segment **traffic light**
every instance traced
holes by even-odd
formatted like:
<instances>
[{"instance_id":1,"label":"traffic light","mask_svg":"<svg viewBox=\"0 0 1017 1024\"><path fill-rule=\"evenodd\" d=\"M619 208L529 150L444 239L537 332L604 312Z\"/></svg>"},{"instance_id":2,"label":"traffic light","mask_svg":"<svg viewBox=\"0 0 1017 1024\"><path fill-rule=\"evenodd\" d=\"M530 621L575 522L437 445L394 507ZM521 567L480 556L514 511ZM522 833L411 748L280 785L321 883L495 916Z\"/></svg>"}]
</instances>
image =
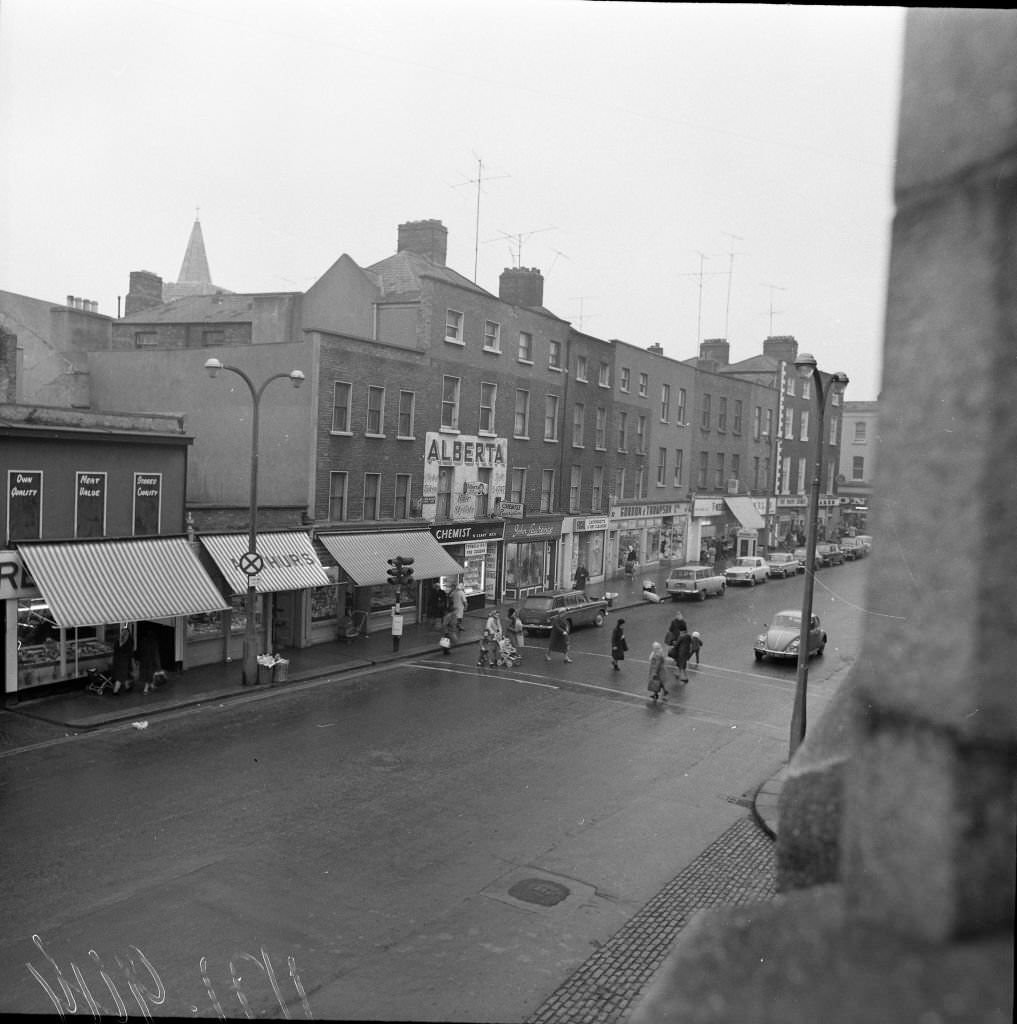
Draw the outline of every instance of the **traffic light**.
<instances>
[{"instance_id":1,"label":"traffic light","mask_svg":"<svg viewBox=\"0 0 1017 1024\"><path fill-rule=\"evenodd\" d=\"M401 557L401 582L403 586L408 587L414 585L414 571L412 567L414 560L412 557Z\"/></svg>"},{"instance_id":2,"label":"traffic light","mask_svg":"<svg viewBox=\"0 0 1017 1024\"><path fill-rule=\"evenodd\" d=\"M403 560L400 556L393 559L388 559L388 564L390 567L387 571L388 580L391 585L397 588L403 583Z\"/></svg>"}]
</instances>

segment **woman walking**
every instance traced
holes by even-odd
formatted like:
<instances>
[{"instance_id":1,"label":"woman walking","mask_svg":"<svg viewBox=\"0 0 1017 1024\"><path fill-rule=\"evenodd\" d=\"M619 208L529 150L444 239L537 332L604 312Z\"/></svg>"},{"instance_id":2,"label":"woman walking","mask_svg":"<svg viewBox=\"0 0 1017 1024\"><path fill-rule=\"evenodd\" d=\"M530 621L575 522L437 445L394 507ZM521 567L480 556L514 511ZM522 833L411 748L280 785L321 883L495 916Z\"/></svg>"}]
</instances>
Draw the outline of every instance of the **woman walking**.
<instances>
[{"instance_id":1,"label":"woman walking","mask_svg":"<svg viewBox=\"0 0 1017 1024\"><path fill-rule=\"evenodd\" d=\"M689 680L687 668L692 649L691 635L686 631L680 634L671 649L671 655L675 663L675 676L678 681L685 685Z\"/></svg>"},{"instance_id":2,"label":"woman walking","mask_svg":"<svg viewBox=\"0 0 1017 1024\"><path fill-rule=\"evenodd\" d=\"M618 619L611 636L611 648L612 666L615 671L619 670L619 661L624 660L625 652L628 648L623 629L625 623L625 619Z\"/></svg>"},{"instance_id":3,"label":"woman walking","mask_svg":"<svg viewBox=\"0 0 1017 1024\"><path fill-rule=\"evenodd\" d=\"M516 612L515 607L509 607L507 615L507 630L510 640L515 648L521 662L521 651L525 644L525 630L523 625Z\"/></svg>"},{"instance_id":4,"label":"woman walking","mask_svg":"<svg viewBox=\"0 0 1017 1024\"><path fill-rule=\"evenodd\" d=\"M652 701L657 702L659 693L666 699L668 692L664 685L665 655L663 646L655 640L651 647L649 662L648 690L651 694Z\"/></svg>"},{"instance_id":5,"label":"woman walking","mask_svg":"<svg viewBox=\"0 0 1017 1024\"><path fill-rule=\"evenodd\" d=\"M545 656L546 660L551 662L551 652L559 652L564 654L564 662L571 662L572 660L569 656L569 631L567 622L559 612L552 620L551 630L547 652Z\"/></svg>"}]
</instances>

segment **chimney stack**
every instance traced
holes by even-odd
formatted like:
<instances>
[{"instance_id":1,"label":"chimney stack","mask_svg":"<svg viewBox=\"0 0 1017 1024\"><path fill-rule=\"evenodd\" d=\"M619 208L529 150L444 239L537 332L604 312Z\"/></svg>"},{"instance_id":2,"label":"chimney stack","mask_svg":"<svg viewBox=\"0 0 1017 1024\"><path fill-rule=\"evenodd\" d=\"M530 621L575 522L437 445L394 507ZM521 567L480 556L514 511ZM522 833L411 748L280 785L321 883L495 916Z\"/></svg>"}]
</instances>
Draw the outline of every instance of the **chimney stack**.
<instances>
[{"instance_id":1,"label":"chimney stack","mask_svg":"<svg viewBox=\"0 0 1017 1024\"><path fill-rule=\"evenodd\" d=\"M444 266L446 262L448 232L440 220L431 219L403 223L398 226L397 252L410 252L427 257L440 266Z\"/></svg>"},{"instance_id":2,"label":"chimney stack","mask_svg":"<svg viewBox=\"0 0 1017 1024\"><path fill-rule=\"evenodd\" d=\"M798 351L798 344L794 336L770 336L765 339L763 345L763 354L770 357L787 362L792 363L796 360Z\"/></svg>"},{"instance_id":3,"label":"chimney stack","mask_svg":"<svg viewBox=\"0 0 1017 1024\"><path fill-rule=\"evenodd\" d=\"M730 349L729 342L722 338L714 338L701 341L699 355L701 360L712 362L717 367L728 366L730 362Z\"/></svg>"},{"instance_id":4,"label":"chimney stack","mask_svg":"<svg viewBox=\"0 0 1017 1024\"><path fill-rule=\"evenodd\" d=\"M161 305L163 301L163 281L160 276L148 271L132 271L129 276L129 291L126 298L125 315L129 315L150 308Z\"/></svg>"},{"instance_id":5,"label":"chimney stack","mask_svg":"<svg viewBox=\"0 0 1017 1024\"><path fill-rule=\"evenodd\" d=\"M505 268L499 278L499 296L501 300L513 306L531 308L543 306L543 276L538 268Z\"/></svg>"}]
</instances>

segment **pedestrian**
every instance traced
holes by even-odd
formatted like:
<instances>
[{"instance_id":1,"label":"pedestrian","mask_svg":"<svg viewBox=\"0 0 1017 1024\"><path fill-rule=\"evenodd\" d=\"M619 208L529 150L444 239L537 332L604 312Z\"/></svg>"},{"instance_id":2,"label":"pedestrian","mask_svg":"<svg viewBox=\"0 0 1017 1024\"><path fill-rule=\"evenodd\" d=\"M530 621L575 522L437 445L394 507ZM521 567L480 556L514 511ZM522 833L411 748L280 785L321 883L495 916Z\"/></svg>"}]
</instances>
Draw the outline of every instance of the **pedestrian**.
<instances>
[{"instance_id":1,"label":"pedestrian","mask_svg":"<svg viewBox=\"0 0 1017 1024\"><path fill-rule=\"evenodd\" d=\"M140 636L135 658L139 663L139 677L143 682L143 693L147 694L155 689L160 682L165 682L165 675L161 666L158 639L154 626L147 624L142 624L139 628Z\"/></svg>"},{"instance_id":2,"label":"pedestrian","mask_svg":"<svg viewBox=\"0 0 1017 1024\"><path fill-rule=\"evenodd\" d=\"M666 700L668 692L664 685L665 653L661 643L654 641L651 646L649 662L648 690L651 694L651 698L655 703L661 693Z\"/></svg>"},{"instance_id":3,"label":"pedestrian","mask_svg":"<svg viewBox=\"0 0 1017 1024\"><path fill-rule=\"evenodd\" d=\"M458 632L462 631L467 602L462 583L457 583L452 592L450 600L452 608L455 614L456 628Z\"/></svg>"},{"instance_id":4,"label":"pedestrian","mask_svg":"<svg viewBox=\"0 0 1017 1024\"><path fill-rule=\"evenodd\" d=\"M625 619L618 619L611 636L611 648L612 666L615 671L619 670L618 662L624 659L625 653L628 648L623 629L625 623Z\"/></svg>"},{"instance_id":5,"label":"pedestrian","mask_svg":"<svg viewBox=\"0 0 1017 1024\"><path fill-rule=\"evenodd\" d=\"M507 630L509 637L519 656L521 662L521 651L525 646L525 629L514 607L509 607L507 614Z\"/></svg>"},{"instance_id":6,"label":"pedestrian","mask_svg":"<svg viewBox=\"0 0 1017 1024\"><path fill-rule=\"evenodd\" d=\"M675 678L685 685L689 680L686 669L691 652L691 635L686 631L680 634L669 652L675 663Z\"/></svg>"},{"instance_id":7,"label":"pedestrian","mask_svg":"<svg viewBox=\"0 0 1017 1024\"><path fill-rule=\"evenodd\" d=\"M627 554L625 570L626 574L630 577L634 576L638 558L635 548L630 546Z\"/></svg>"},{"instance_id":8,"label":"pedestrian","mask_svg":"<svg viewBox=\"0 0 1017 1024\"><path fill-rule=\"evenodd\" d=\"M691 635L690 651L691 655L695 657L695 664L698 666L700 662L700 652L703 646L703 642L699 631L693 631Z\"/></svg>"},{"instance_id":9,"label":"pedestrian","mask_svg":"<svg viewBox=\"0 0 1017 1024\"><path fill-rule=\"evenodd\" d=\"M497 609L492 609L485 623L477 664L479 666L485 665L496 666L498 661L499 643L503 634L500 616Z\"/></svg>"},{"instance_id":10,"label":"pedestrian","mask_svg":"<svg viewBox=\"0 0 1017 1024\"><path fill-rule=\"evenodd\" d=\"M401 612L400 604L397 602L392 606L391 613L391 624L392 646L393 652L398 652L400 648L400 642L403 631L404 618Z\"/></svg>"},{"instance_id":11,"label":"pedestrian","mask_svg":"<svg viewBox=\"0 0 1017 1024\"><path fill-rule=\"evenodd\" d=\"M112 669L113 683L113 693L118 694L121 690L128 691L132 688L131 669L133 657L133 640L129 628L125 625L120 629L113 653Z\"/></svg>"},{"instance_id":12,"label":"pedestrian","mask_svg":"<svg viewBox=\"0 0 1017 1024\"><path fill-rule=\"evenodd\" d=\"M559 613L554 615L551 622L551 629L547 651L545 658L550 662L552 652L559 652L564 654L564 662L572 661L569 655L569 630L567 620Z\"/></svg>"},{"instance_id":13,"label":"pedestrian","mask_svg":"<svg viewBox=\"0 0 1017 1024\"><path fill-rule=\"evenodd\" d=\"M664 644L666 648L671 648L676 642L681 633L688 630L687 623L682 612L678 612L671 621L664 639Z\"/></svg>"},{"instance_id":14,"label":"pedestrian","mask_svg":"<svg viewBox=\"0 0 1017 1024\"><path fill-rule=\"evenodd\" d=\"M582 591L585 591L586 585L590 575L584 565L581 562L577 567L574 578L574 589Z\"/></svg>"},{"instance_id":15,"label":"pedestrian","mask_svg":"<svg viewBox=\"0 0 1017 1024\"><path fill-rule=\"evenodd\" d=\"M439 582L435 581L432 586L430 597L430 613L435 622L436 627L440 628L447 608L448 596L444 589L441 586Z\"/></svg>"},{"instance_id":16,"label":"pedestrian","mask_svg":"<svg viewBox=\"0 0 1017 1024\"><path fill-rule=\"evenodd\" d=\"M448 607L442 621L442 635L439 641L441 647L444 655L448 656L455 643L456 631L456 618L454 608Z\"/></svg>"}]
</instances>

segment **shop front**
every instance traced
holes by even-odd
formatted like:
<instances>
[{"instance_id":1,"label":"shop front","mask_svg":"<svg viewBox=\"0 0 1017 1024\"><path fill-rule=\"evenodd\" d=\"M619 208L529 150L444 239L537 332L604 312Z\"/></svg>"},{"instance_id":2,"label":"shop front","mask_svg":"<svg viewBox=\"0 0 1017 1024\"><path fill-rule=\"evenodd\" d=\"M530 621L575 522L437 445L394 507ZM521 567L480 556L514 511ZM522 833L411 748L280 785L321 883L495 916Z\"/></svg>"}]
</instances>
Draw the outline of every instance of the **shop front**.
<instances>
[{"instance_id":1,"label":"shop front","mask_svg":"<svg viewBox=\"0 0 1017 1024\"><path fill-rule=\"evenodd\" d=\"M744 496L707 497L694 498L689 533L689 560L708 565L721 565L741 555L755 555L761 552L760 544L765 544L766 526L764 517L767 513L767 499L761 498L755 499Z\"/></svg>"},{"instance_id":2,"label":"shop front","mask_svg":"<svg viewBox=\"0 0 1017 1024\"><path fill-rule=\"evenodd\" d=\"M582 517L566 517L562 524L565 577L560 582L563 587L570 588L576 584L579 570L585 570L586 583L603 584L606 573L606 556L608 527L609 521L607 516L586 516Z\"/></svg>"},{"instance_id":3,"label":"shop front","mask_svg":"<svg viewBox=\"0 0 1017 1024\"><path fill-rule=\"evenodd\" d=\"M112 671L115 648L150 651L153 663L164 669L189 667L185 625L192 616L219 615L228 605L185 537L162 537L138 539L71 540L60 542L20 542L15 550L0 552L0 601L4 617L4 690L6 695L85 679L91 671L108 674Z\"/></svg>"},{"instance_id":4,"label":"shop front","mask_svg":"<svg viewBox=\"0 0 1017 1024\"><path fill-rule=\"evenodd\" d=\"M472 522L456 522L430 526L430 533L451 559L461 566L462 582L467 601L467 609L481 608L498 601L498 555L502 542L504 526L502 520L488 520ZM444 577L442 582L447 590L448 579Z\"/></svg>"},{"instance_id":5,"label":"shop front","mask_svg":"<svg viewBox=\"0 0 1017 1024\"><path fill-rule=\"evenodd\" d=\"M561 517L543 516L530 518L508 519L504 522L503 597L505 602L519 601L528 594L554 588L559 561L558 553L563 521Z\"/></svg>"},{"instance_id":6,"label":"shop front","mask_svg":"<svg viewBox=\"0 0 1017 1024\"><path fill-rule=\"evenodd\" d=\"M608 557L613 571L633 574L641 567L656 567L660 562L684 558L686 525L688 506L683 502L665 502L661 503L621 504L613 507L610 514L610 532Z\"/></svg>"},{"instance_id":7,"label":"shop front","mask_svg":"<svg viewBox=\"0 0 1017 1024\"><path fill-rule=\"evenodd\" d=\"M428 530L367 533L319 533L316 538L337 565L339 602L337 609L340 617L358 623L358 632L372 632L391 627L391 612L396 596L388 576L389 560L397 557L412 558L413 586L403 589L399 598L405 626L423 620L429 609L421 607L421 599L429 600L435 580L448 592L458 580L464 569L435 539Z\"/></svg>"},{"instance_id":8,"label":"shop front","mask_svg":"<svg viewBox=\"0 0 1017 1024\"><path fill-rule=\"evenodd\" d=\"M336 584L323 569L307 532L290 531L257 534L256 550L264 565L255 577L248 577L241 567L241 560L250 548L249 534L206 534L199 538L201 546L230 593L226 610L193 615L188 618L186 638L190 665L213 664L242 658L247 622L246 599L249 579L254 579L256 631L259 653L273 653L281 649L309 647L322 616L338 608L332 593Z\"/></svg>"}]
</instances>

